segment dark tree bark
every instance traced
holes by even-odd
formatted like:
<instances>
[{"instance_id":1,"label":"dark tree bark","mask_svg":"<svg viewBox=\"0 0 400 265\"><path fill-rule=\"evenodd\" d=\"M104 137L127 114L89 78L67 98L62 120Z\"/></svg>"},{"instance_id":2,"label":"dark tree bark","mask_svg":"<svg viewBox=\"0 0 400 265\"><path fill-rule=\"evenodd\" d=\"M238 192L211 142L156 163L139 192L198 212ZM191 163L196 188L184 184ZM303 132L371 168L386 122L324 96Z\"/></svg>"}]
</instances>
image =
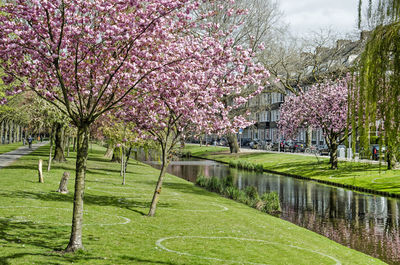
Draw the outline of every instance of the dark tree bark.
<instances>
[{"instance_id":1,"label":"dark tree bark","mask_svg":"<svg viewBox=\"0 0 400 265\"><path fill-rule=\"evenodd\" d=\"M59 162L65 162L66 160L64 154L64 145L63 128L63 124L61 123L57 123L55 129L55 150L53 158L54 161Z\"/></svg>"},{"instance_id":2,"label":"dark tree bark","mask_svg":"<svg viewBox=\"0 0 400 265\"><path fill-rule=\"evenodd\" d=\"M50 137L50 146L49 155L48 166L47 171L50 171L51 167L52 158L52 154L54 133L54 125L51 130Z\"/></svg>"},{"instance_id":3,"label":"dark tree bark","mask_svg":"<svg viewBox=\"0 0 400 265\"><path fill-rule=\"evenodd\" d=\"M236 135L232 133L231 133L227 135L227 139L230 150L230 153L239 153L239 147Z\"/></svg>"},{"instance_id":4,"label":"dark tree bark","mask_svg":"<svg viewBox=\"0 0 400 265\"><path fill-rule=\"evenodd\" d=\"M7 119L5 122L5 143L7 144L11 143L8 141L10 141L9 136L9 122Z\"/></svg>"},{"instance_id":5,"label":"dark tree bark","mask_svg":"<svg viewBox=\"0 0 400 265\"><path fill-rule=\"evenodd\" d=\"M76 171L75 184L74 200L73 213L71 235L69 243L66 249L67 252L74 252L80 249L83 249L82 238L83 211L83 203L85 183L85 174L86 170L88 153L89 143L89 124L83 123L78 126L77 139Z\"/></svg>"},{"instance_id":6,"label":"dark tree bark","mask_svg":"<svg viewBox=\"0 0 400 265\"><path fill-rule=\"evenodd\" d=\"M155 215L157 203L158 203L160 192L161 194L162 185L168 164L167 155L167 148L164 146L162 146L162 160L161 169L157 184L154 193L150 209L148 215L148 216L152 217Z\"/></svg>"},{"instance_id":7,"label":"dark tree bark","mask_svg":"<svg viewBox=\"0 0 400 265\"><path fill-rule=\"evenodd\" d=\"M63 194L67 194L69 192L68 189L67 184L68 186L68 180L70 176L70 173L68 172L64 172L62 177L60 181L59 187L57 191L58 192Z\"/></svg>"},{"instance_id":8,"label":"dark tree bark","mask_svg":"<svg viewBox=\"0 0 400 265\"><path fill-rule=\"evenodd\" d=\"M111 162L114 162L121 163L121 152L119 147L114 147L113 152L113 153L112 157Z\"/></svg>"},{"instance_id":9,"label":"dark tree bark","mask_svg":"<svg viewBox=\"0 0 400 265\"><path fill-rule=\"evenodd\" d=\"M67 157L69 157L70 149L70 138L68 135L66 143L67 142L66 144L67 152Z\"/></svg>"},{"instance_id":10,"label":"dark tree bark","mask_svg":"<svg viewBox=\"0 0 400 265\"><path fill-rule=\"evenodd\" d=\"M126 154L125 165L125 173L127 170L128 163L131 155L132 150L132 146L130 146Z\"/></svg>"},{"instance_id":11,"label":"dark tree bark","mask_svg":"<svg viewBox=\"0 0 400 265\"><path fill-rule=\"evenodd\" d=\"M397 169L398 165L397 166L397 161L396 156L392 153L394 152L390 152L390 148L386 153L387 164L387 168L388 170Z\"/></svg>"},{"instance_id":12,"label":"dark tree bark","mask_svg":"<svg viewBox=\"0 0 400 265\"><path fill-rule=\"evenodd\" d=\"M337 136L335 135L336 136L331 136L331 138L327 141L330 153L330 159L331 169L337 169L338 167L338 154L337 156L338 147Z\"/></svg>"},{"instance_id":13,"label":"dark tree bark","mask_svg":"<svg viewBox=\"0 0 400 265\"><path fill-rule=\"evenodd\" d=\"M14 123L11 119L9 127L9 131L10 143L14 143Z\"/></svg>"}]
</instances>

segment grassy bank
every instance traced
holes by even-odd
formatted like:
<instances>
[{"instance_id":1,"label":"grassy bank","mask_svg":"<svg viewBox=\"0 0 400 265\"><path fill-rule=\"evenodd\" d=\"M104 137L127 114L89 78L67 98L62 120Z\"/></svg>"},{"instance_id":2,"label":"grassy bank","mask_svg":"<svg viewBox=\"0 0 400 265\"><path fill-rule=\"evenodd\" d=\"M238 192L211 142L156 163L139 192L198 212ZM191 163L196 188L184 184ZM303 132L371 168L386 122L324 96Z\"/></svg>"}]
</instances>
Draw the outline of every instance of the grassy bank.
<instances>
[{"instance_id":1,"label":"grassy bank","mask_svg":"<svg viewBox=\"0 0 400 265\"><path fill-rule=\"evenodd\" d=\"M220 147L205 146L201 147L197 145L186 145L186 151L190 151L192 155L228 163L238 161L244 161L263 166L264 170L268 170L280 173L308 178L325 182L334 183L350 187L352 186L367 190L380 192L385 195L400 196L400 170L386 170L386 166L382 165L359 162L354 162L340 161L338 170L331 170L328 157L324 158L318 157L287 153L279 153L273 152L269 153L261 152L242 152L238 154L230 154L228 148Z\"/></svg>"},{"instance_id":2,"label":"grassy bank","mask_svg":"<svg viewBox=\"0 0 400 265\"><path fill-rule=\"evenodd\" d=\"M265 264L381 264L380 261L340 245L317 234L200 188L187 181L168 175L161 196L156 217L150 218L146 216L159 171L134 161L128 166L127 185L122 187L119 175L119 165L111 163L103 158L104 149L94 145L89 159L86 188L83 239L86 250L76 254L62 254L55 250L64 248L68 243L72 210L73 194L63 195L56 192L63 171L71 171L71 176L68 187L73 190L73 177L74 159L68 158L68 163L54 164L51 173L45 172L45 184L38 184L36 166L39 158L47 161L48 147L43 146L0 172L0 264L117 264Z\"/></svg>"}]
</instances>

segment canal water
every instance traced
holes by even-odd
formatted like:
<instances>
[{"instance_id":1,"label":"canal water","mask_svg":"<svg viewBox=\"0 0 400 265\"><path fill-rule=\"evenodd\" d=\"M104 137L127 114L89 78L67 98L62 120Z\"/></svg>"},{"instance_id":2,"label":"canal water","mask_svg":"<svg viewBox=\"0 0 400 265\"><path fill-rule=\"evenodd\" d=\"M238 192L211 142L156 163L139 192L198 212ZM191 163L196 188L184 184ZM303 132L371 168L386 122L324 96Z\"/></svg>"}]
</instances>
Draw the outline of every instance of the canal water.
<instances>
[{"instance_id":1,"label":"canal water","mask_svg":"<svg viewBox=\"0 0 400 265\"><path fill-rule=\"evenodd\" d=\"M373 195L360 193L340 188L329 186L315 182L266 173L258 173L235 169L223 164L208 160L189 159L181 161L175 161L170 164L167 172L185 179L194 182L199 175L210 177L214 176L223 178L229 175L233 176L235 184L242 189L248 186L256 186L260 194L267 192L277 192L280 198L282 210L281 218L325 236L339 243L380 259L390 264L400 264L400 247L399 220L400 200ZM158 162L148 162L157 168Z\"/></svg>"}]
</instances>

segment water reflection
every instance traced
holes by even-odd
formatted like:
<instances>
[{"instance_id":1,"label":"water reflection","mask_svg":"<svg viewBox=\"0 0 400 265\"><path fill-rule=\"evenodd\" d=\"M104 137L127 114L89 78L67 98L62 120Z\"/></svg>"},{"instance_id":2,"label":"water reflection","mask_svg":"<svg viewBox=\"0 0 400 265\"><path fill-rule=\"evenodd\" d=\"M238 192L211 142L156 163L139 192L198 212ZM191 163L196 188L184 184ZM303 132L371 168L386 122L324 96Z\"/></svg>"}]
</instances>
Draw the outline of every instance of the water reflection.
<instances>
[{"instance_id":1,"label":"water reflection","mask_svg":"<svg viewBox=\"0 0 400 265\"><path fill-rule=\"evenodd\" d=\"M224 177L232 175L237 186L241 189L249 185L257 187L260 194L273 191L277 192L281 200L282 213L281 218L325 236L342 244L378 258L390 264L400 264L399 210L400 206L400 201L395 199L358 193L340 188L336 188L310 181L296 179L283 176L257 173L234 169L222 164L211 161L178 161L172 162L168 169L168 172L185 179L194 182L198 175Z\"/></svg>"}]
</instances>

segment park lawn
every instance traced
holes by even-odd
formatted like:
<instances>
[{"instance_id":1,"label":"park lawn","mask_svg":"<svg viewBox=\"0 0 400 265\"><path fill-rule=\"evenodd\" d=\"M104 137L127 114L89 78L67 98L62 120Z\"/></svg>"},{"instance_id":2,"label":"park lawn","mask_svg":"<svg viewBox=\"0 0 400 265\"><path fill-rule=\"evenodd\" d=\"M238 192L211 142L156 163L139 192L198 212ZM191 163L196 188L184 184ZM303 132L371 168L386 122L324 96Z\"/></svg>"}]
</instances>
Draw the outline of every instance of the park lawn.
<instances>
[{"instance_id":1,"label":"park lawn","mask_svg":"<svg viewBox=\"0 0 400 265\"><path fill-rule=\"evenodd\" d=\"M104 148L94 145L90 154L86 179L85 208L83 235L85 250L75 254L63 254L57 251L66 247L69 237L73 198L72 193L65 195L56 193L59 181L64 171L71 171L71 176L68 187L73 190L73 170L75 162L71 155L66 163L54 164L51 172L44 171L44 184L38 183L36 166L39 159L47 160L48 146L43 146L9 166L0 170L0 260L0 264L195 264L381 264L384 262L343 246L315 233L195 186L191 183L174 176L167 175L156 215L152 218L146 216L159 171L133 160L128 167L127 185L122 187L118 164L112 163L103 158Z\"/></svg>"},{"instance_id":2,"label":"park lawn","mask_svg":"<svg viewBox=\"0 0 400 265\"><path fill-rule=\"evenodd\" d=\"M205 158L228 163L230 161L245 160L257 164L262 164L264 169L280 173L295 175L307 178L360 187L395 194L400 194L400 170L387 170L385 165L372 164L360 162L339 161L339 165L337 170L330 170L329 157L318 157L310 155L309 156L289 153L265 152L243 152L236 154L230 154L228 148L224 147L205 146L201 147L198 145L186 145L185 150L190 152L193 156Z\"/></svg>"},{"instance_id":3,"label":"park lawn","mask_svg":"<svg viewBox=\"0 0 400 265\"><path fill-rule=\"evenodd\" d=\"M0 154L3 154L17 149L23 146L22 142L18 142L16 143L4 144L0 144Z\"/></svg>"}]
</instances>

